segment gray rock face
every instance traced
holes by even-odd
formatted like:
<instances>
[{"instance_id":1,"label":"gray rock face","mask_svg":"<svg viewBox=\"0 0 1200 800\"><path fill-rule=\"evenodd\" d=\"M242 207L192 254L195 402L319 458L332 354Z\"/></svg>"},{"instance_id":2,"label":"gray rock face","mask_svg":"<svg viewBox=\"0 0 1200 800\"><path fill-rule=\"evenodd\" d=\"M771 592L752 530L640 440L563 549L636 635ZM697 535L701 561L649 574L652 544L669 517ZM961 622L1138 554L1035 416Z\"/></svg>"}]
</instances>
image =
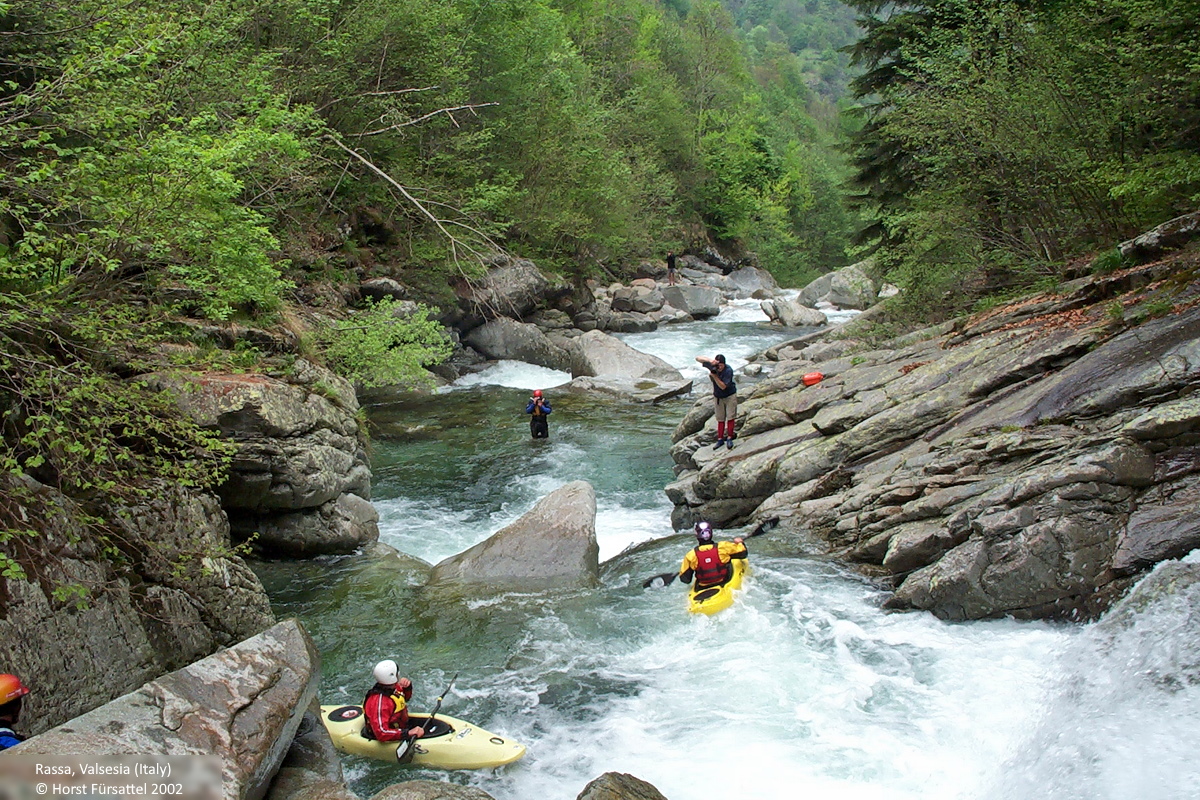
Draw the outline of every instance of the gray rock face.
<instances>
[{"instance_id":1,"label":"gray rock face","mask_svg":"<svg viewBox=\"0 0 1200 800\"><path fill-rule=\"evenodd\" d=\"M797 301L783 298L778 298L763 301L760 305L762 310L770 320L788 327L819 327L827 324L828 320L824 313L806 306Z\"/></svg>"},{"instance_id":2,"label":"gray rock face","mask_svg":"<svg viewBox=\"0 0 1200 800\"><path fill-rule=\"evenodd\" d=\"M271 554L298 556L350 552L378 538L377 515L361 506L370 496L370 468L356 416L358 405L352 385L326 370L300 360L292 384L254 374L155 375L149 377L155 384L176 389L182 410L203 426L217 430L238 445L230 476L219 492L236 534L243 538L260 531L267 531L258 542Z\"/></svg>"},{"instance_id":3,"label":"gray rock face","mask_svg":"<svg viewBox=\"0 0 1200 800\"><path fill-rule=\"evenodd\" d=\"M1022 617L1093 617L1124 591L1133 575L1200 545L1194 510L1200 494L1200 307L1190 302L1200 291L1194 285L1176 299L1181 310L1124 331L1114 329L1103 307L1121 287L1101 280L1079 284L1069 295L1021 304L893 342L888 349L868 350L844 332L833 342L805 336L763 354L777 362L772 375L745 393L739 407L738 448L712 453L705 404L697 401L678 426L672 451L679 479L666 489L676 507L672 520L678 526L700 517L724 526L778 519L785 534L822 541L830 551L889 577L896 591L888 607L924 609L951 620L1006 615ZM807 388L798 378L809 370L825 373L823 382Z\"/></svg>"},{"instance_id":4,"label":"gray rock face","mask_svg":"<svg viewBox=\"0 0 1200 800\"><path fill-rule=\"evenodd\" d=\"M596 497L591 485L583 481L575 481L560 488L545 497L519 519L468 550L444 560L432 568L431 583L471 583L497 585L589 586L597 583L599 574L598 549L595 532Z\"/></svg>"},{"instance_id":5,"label":"gray rock face","mask_svg":"<svg viewBox=\"0 0 1200 800\"><path fill-rule=\"evenodd\" d=\"M606 772L588 784L578 796L576 800L667 800L656 787L632 775L614 772Z\"/></svg>"},{"instance_id":6,"label":"gray rock face","mask_svg":"<svg viewBox=\"0 0 1200 800\"><path fill-rule=\"evenodd\" d=\"M175 486L162 486L154 501L110 515L121 527L114 535L130 556L123 565L102 552L87 533L58 525L39 537L23 540L20 553L6 548L38 581L5 580L4 614L0 621L0 664L23 677L34 690L26 699L22 732L39 733L135 689L145 682L259 632L275 622L259 578L230 549L228 524L215 496L192 493ZM69 608L49 594L53 588L74 585L87 591L81 608ZM49 488L32 485L49 506L68 506L72 502Z\"/></svg>"},{"instance_id":7,"label":"gray rock face","mask_svg":"<svg viewBox=\"0 0 1200 800\"><path fill-rule=\"evenodd\" d=\"M814 307L819 303L829 303L839 308L848 309L864 309L874 304L877 298L877 289L866 273L868 262L860 262L821 276L802 289L797 299L804 306Z\"/></svg>"},{"instance_id":8,"label":"gray rock face","mask_svg":"<svg viewBox=\"0 0 1200 800\"><path fill-rule=\"evenodd\" d=\"M263 797L292 742L307 707L315 699L319 673L319 655L313 642L297 621L289 620L245 641L145 685L139 689L21 744L21 753L90 755L131 753L175 755L217 755L222 768L222 797L231 800L256 800Z\"/></svg>"},{"instance_id":9,"label":"gray rock face","mask_svg":"<svg viewBox=\"0 0 1200 800\"><path fill-rule=\"evenodd\" d=\"M664 288L662 294L667 304L689 314L694 318L699 319L715 316L719 313L722 300L722 296L720 292L708 286L688 285L677 285Z\"/></svg>"},{"instance_id":10,"label":"gray rock face","mask_svg":"<svg viewBox=\"0 0 1200 800\"><path fill-rule=\"evenodd\" d=\"M521 322L505 317L498 317L471 331L465 339L466 343L490 359L510 359L539 365L553 370L570 371L571 355L555 344L534 324Z\"/></svg>"},{"instance_id":11,"label":"gray rock face","mask_svg":"<svg viewBox=\"0 0 1200 800\"><path fill-rule=\"evenodd\" d=\"M501 315L518 319L531 312L543 299L551 288L550 282L531 261L501 256L492 261L484 278L469 285L464 285L459 288L460 301L466 311L481 322Z\"/></svg>"}]
</instances>

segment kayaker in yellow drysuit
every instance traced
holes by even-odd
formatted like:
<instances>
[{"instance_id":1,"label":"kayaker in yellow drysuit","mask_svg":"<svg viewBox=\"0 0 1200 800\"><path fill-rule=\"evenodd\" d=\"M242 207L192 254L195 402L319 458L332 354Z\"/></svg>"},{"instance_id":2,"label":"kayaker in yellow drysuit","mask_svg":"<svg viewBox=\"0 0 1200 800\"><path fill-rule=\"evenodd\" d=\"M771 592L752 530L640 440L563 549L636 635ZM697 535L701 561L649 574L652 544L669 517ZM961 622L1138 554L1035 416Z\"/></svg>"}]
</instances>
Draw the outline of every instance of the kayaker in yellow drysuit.
<instances>
[{"instance_id":1,"label":"kayaker in yellow drysuit","mask_svg":"<svg viewBox=\"0 0 1200 800\"><path fill-rule=\"evenodd\" d=\"M741 537L737 537L732 542L726 541L713 542L713 533L710 523L702 521L695 525L695 534L699 544L686 554L681 565L679 576L679 581L687 586L695 576L697 588L704 588L721 585L729 581L733 574L731 559L746 559L749 553Z\"/></svg>"}]
</instances>

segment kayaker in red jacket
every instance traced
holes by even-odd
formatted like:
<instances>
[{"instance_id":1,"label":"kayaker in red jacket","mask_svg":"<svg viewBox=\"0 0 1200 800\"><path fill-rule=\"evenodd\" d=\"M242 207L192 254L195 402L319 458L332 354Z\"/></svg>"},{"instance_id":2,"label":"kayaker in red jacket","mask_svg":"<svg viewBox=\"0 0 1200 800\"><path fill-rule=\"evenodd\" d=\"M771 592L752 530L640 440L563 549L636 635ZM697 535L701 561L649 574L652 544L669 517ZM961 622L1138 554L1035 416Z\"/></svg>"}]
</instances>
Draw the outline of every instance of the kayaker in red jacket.
<instances>
[{"instance_id":1,"label":"kayaker in red jacket","mask_svg":"<svg viewBox=\"0 0 1200 800\"><path fill-rule=\"evenodd\" d=\"M376 683L367 693L363 703L365 721L363 736L386 742L398 741L405 743L424 735L424 729L418 726L409 727L409 715L406 702L412 697L412 684L408 678L399 678L397 663L391 659L377 663L373 673ZM401 750L407 749L402 743Z\"/></svg>"},{"instance_id":2,"label":"kayaker in red jacket","mask_svg":"<svg viewBox=\"0 0 1200 800\"><path fill-rule=\"evenodd\" d=\"M695 577L697 588L706 588L727 583L733 576L731 559L746 559L749 553L741 537L737 537L732 542L722 541L713 543L713 533L710 523L702 521L696 524L695 533L699 544L687 553L681 565L679 577L680 582L686 585Z\"/></svg>"}]
</instances>

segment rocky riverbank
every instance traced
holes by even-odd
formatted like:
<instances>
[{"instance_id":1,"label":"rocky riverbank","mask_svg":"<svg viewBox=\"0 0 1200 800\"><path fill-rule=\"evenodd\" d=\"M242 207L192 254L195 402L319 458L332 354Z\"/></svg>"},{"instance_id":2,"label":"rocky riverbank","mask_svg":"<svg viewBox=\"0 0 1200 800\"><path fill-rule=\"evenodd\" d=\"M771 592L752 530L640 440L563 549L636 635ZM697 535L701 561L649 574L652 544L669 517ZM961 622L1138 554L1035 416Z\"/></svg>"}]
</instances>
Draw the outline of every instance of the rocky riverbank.
<instances>
[{"instance_id":1,"label":"rocky riverbank","mask_svg":"<svg viewBox=\"0 0 1200 800\"><path fill-rule=\"evenodd\" d=\"M895 589L890 608L928 610L948 620L1008 615L1025 618L1093 619L1150 567L1200 546L1200 528L1193 513L1200 495L1200 296L1196 252L1183 251L1149 264L1075 281L1061 289L883 343L869 339L869 316L768 350L759 361L770 376L741 394L737 449L712 451L711 400L699 398L677 428L673 452L679 479L668 487L677 528L704 517L720 526L765 525L797 551L827 553L855 564ZM802 375L823 372L823 382L805 387Z\"/></svg>"}]
</instances>

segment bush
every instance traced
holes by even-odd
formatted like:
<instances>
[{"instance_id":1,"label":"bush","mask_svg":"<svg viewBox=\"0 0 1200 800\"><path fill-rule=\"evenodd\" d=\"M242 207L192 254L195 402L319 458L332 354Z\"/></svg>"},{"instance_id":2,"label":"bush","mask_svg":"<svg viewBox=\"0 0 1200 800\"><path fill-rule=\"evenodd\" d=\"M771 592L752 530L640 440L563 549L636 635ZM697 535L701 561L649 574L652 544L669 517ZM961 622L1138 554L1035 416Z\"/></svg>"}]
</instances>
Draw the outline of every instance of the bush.
<instances>
[{"instance_id":1,"label":"bush","mask_svg":"<svg viewBox=\"0 0 1200 800\"><path fill-rule=\"evenodd\" d=\"M452 353L453 347L439 322L428 318L429 308L420 305L409 315L391 298L385 298L378 302L370 303L350 319L330 322L316 334L318 345L324 348L329 368L363 388L406 384L424 386L432 386L432 379L423 367L439 363Z\"/></svg>"}]
</instances>

